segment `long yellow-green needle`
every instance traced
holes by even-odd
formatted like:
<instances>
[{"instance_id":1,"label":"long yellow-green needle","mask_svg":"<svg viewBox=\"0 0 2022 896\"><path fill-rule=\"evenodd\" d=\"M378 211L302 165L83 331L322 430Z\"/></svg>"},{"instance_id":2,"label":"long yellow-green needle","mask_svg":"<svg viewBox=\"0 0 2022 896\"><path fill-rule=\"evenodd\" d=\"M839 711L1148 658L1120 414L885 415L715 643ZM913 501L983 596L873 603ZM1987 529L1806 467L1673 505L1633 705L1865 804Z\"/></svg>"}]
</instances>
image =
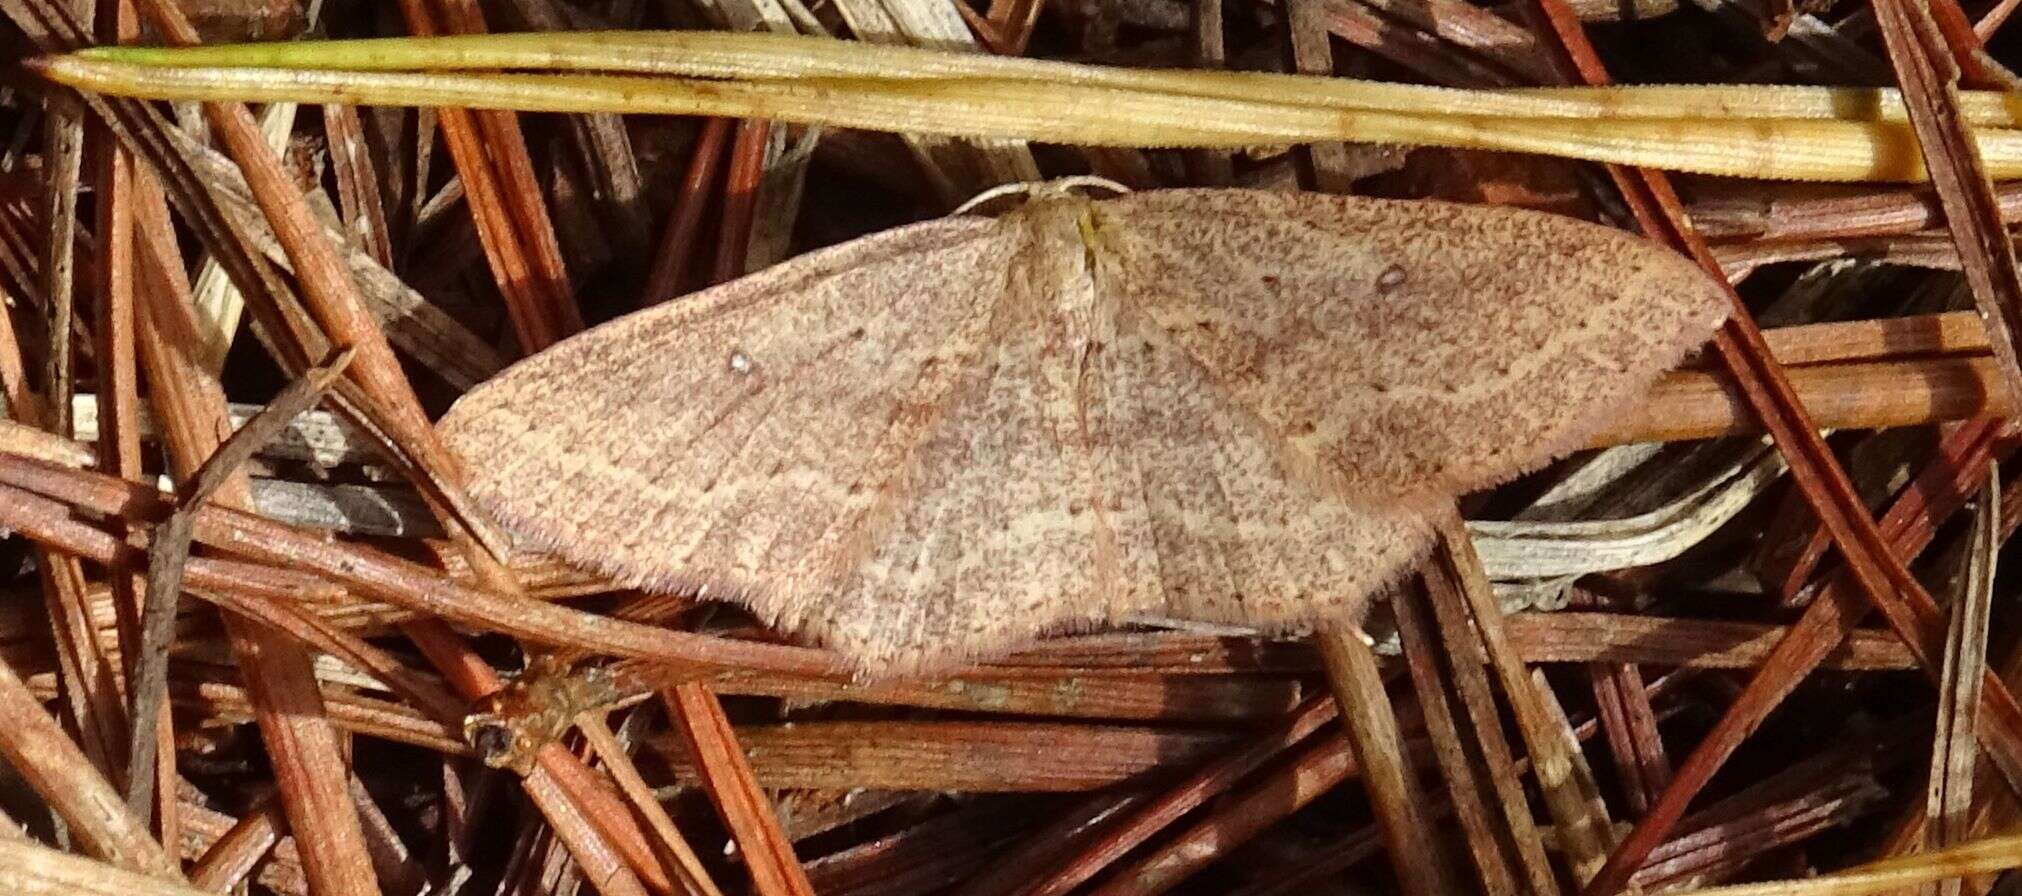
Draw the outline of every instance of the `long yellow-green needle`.
<instances>
[{"instance_id":1,"label":"long yellow-green needle","mask_svg":"<svg viewBox=\"0 0 2022 896\"><path fill-rule=\"evenodd\" d=\"M1328 141L1383 142L1526 152L1716 175L1819 181L1910 181L1924 178L1922 162L1894 91L1843 88L1684 86L1473 91L1283 74L1124 69L789 36L697 32L590 32L231 45L175 49L108 47L31 61L44 77L82 90L155 99L457 106L543 112L605 112L745 117L921 134L1014 138L1083 145L1159 147L1236 147ZM1990 174L2022 177L2022 96L1965 93L1965 106Z\"/></svg>"},{"instance_id":2,"label":"long yellow-green needle","mask_svg":"<svg viewBox=\"0 0 2022 896\"><path fill-rule=\"evenodd\" d=\"M1682 85L1471 90L1276 73L1120 68L779 34L696 31L595 31L260 43L179 48L101 47L78 51L81 58L154 67L269 68L396 72L507 71L626 73L743 80L834 79L926 81L971 78L1113 88L1206 97L1283 102L1300 106L1507 117L1748 118L1904 121L1899 94L1893 89L1752 85ZM1972 124L2003 126L2022 125L2022 95L1970 90L1962 94L1963 112Z\"/></svg>"}]
</instances>

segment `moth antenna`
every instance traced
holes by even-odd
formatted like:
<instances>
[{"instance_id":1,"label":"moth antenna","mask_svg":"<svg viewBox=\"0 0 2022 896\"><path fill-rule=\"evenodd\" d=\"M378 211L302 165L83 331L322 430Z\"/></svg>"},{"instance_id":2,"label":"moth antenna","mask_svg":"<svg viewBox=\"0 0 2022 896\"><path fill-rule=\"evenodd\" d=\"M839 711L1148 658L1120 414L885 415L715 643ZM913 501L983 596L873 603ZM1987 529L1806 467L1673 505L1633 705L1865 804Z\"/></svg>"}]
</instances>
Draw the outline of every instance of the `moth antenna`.
<instances>
[{"instance_id":1,"label":"moth antenna","mask_svg":"<svg viewBox=\"0 0 2022 896\"><path fill-rule=\"evenodd\" d=\"M1114 180L1094 175L1074 175L1048 181L1043 186L1063 192L1074 190L1106 192L1111 195L1123 195L1133 192L1130 187Z\"/></svg>"},{"instance_id":2,"label":"moth antenna","mask_svg":"<svg viewBox=\"0 0 2022 896\"><path fill-rule=\"evenodd\" d=\"M972 213L978 208L1001 198L1015 195L1030 196L1071 192L1078 190L1098 190L1113 195L1123 195L1132 192L1129 187L1113 180L1093 175L1076 175L1040 182L1024 182L1002 185L985 190L961 204L950 214L959 215Z\"/></svg>"}]
</instances>

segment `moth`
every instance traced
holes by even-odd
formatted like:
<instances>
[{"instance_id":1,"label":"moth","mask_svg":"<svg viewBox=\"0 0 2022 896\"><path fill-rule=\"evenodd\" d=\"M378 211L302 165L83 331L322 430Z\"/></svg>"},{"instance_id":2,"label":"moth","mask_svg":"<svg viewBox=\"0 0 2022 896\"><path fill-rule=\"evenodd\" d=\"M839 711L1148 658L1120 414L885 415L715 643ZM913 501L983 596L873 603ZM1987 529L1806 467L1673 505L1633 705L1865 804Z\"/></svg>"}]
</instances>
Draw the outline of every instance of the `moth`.
<instances>
[{"instance_id":1,"label":"moth","mask_svg":"<svg viewBox=\"0 0 2022 896\"><path fill-rule=\"evenodd\" d=\"M1618 230L1554 215L1496 207L1243 189L1163 189L1097 200L1067 186L1039 185L1001 216L957 215L869 235L601 325L529 357L464 396L439 424L447 444L467 461L474 497L533 545L633 586L736 601L776 628L837 650L871 674L917 672L998 653L1045 633L1083 630L1149 615L1290 631L1357 615L1430 547L1430 514L1574 449L1708 336L1728 308L1722 291L1683 257Z\"/></svg>"}]
</instances>

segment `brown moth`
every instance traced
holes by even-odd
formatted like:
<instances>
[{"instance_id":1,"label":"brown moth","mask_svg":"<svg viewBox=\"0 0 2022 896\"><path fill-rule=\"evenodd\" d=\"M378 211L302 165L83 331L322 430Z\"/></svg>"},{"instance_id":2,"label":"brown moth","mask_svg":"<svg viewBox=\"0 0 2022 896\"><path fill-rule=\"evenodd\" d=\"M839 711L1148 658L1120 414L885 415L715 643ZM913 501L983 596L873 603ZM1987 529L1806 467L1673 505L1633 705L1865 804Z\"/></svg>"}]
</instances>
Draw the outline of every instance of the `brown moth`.
<instances>
[{"instance_id":1,"label":"brown moth","mask_svg":"<svg viewBox=\"0 0 2022 896\"><path fill-rule=\"evenodd\" d=\"M736 600L774 626L834 648L875 673L914 671L998 652L1041 634L1155 615L1286 631L1356 615L1429 547L1428 513L1461 494L1501 482L1574 448L1712 332L1727 308L1722 291L1684 258L1621 231L1548 214L1482 206L1236 189L1169 189L1095 201L1061 186L1038 186L1021 207L997 217L957 215L860 238L595 328L528 358L466 395L440 424L449 445L468 461L473 495L537 546L633 585Z\"/></svg>"}]
</instances>

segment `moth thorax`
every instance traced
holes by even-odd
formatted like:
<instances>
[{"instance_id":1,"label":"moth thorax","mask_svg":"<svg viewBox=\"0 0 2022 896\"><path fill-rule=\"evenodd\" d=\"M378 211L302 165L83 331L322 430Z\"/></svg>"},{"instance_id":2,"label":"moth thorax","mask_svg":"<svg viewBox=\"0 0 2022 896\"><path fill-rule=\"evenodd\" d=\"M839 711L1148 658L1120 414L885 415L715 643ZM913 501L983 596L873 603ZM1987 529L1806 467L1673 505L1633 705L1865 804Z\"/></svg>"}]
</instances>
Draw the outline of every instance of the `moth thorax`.
<instances>
[{"instance_id":1,"label":"moth thorax","mask_svg":"<svg viewBox=\"0 0 2022 896\"><path fill-rule=\"evenodd\" d=\"M1077 195L1060 193L1035 197L1018 213L1027 220L1033 244L1025 255L1030 293L1048 306L1041 313L1059 316L1086 326L1100 326L1095 319L1104 312L1096 307L1098 296L1093 270L1099 256L1096 245L1091 202Z\"/></svg>"}]
</instances>

